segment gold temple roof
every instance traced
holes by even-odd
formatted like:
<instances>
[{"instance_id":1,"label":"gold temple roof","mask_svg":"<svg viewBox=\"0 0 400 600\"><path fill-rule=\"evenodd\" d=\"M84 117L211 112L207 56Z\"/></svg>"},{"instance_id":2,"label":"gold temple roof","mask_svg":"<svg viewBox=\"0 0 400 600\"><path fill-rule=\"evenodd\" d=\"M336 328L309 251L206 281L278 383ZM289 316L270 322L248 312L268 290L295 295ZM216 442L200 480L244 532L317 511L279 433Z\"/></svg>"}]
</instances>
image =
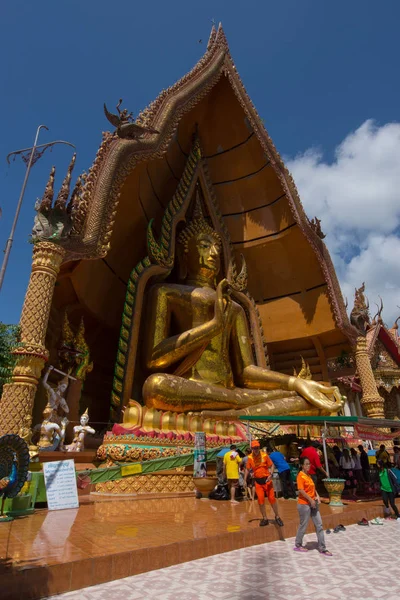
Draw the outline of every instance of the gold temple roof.
<instances>
[{"instance_id":1,"label":"gold temple roof","mask_svg":"<svg viewBox=\"0 0 400 600\"><path fill-rule=\"evenodd\" d=\"M348 348L355 331L349 323L336 275L327 248L305 214L294 183L245 90L230 54L222 26L212 30L207 51L191 71L170 88L163 90L156 100L139 115L137 122L158 130L160 135L146 135L140 140L120 139L115 134L105 137L85 184L84 195L85 227L61 272L53 304L59 310L68 305L79 314L84 313L92 324L94 343L100 348L106 343L111 346L119 331L128 278L133 268L146 254L146 229L150 219L155 218L155 232L159 228L165 207L175 191L191 147L193 132L197 128L208 178L227 229L239 265L241 253L245 256L249 276L248 287L258 306L273 365L278 370L292 372L291 362L300 360L300 352L310 359L311 370L317 379L326 379L326 370L321 366L327 358L339 355L343 348Z\"/></svg>"}]
</instances>

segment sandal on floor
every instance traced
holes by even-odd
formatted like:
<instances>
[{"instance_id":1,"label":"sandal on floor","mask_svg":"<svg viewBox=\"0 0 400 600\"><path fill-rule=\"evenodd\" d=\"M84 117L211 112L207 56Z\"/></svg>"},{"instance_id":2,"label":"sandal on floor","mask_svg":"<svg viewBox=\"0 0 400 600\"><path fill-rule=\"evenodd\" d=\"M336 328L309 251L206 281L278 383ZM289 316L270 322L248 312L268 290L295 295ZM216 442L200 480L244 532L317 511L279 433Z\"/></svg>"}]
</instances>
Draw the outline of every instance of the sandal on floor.
<instances>
[{"instance_id":1,"label":"sandal on floor","mask_svg":"<svg viewBox=\"0 0 400 600\"><path fill-rule=\"evenodd\" d=\"M338 527L340 531L346 531L346 527L343 526L345 525L339 524Z\"/></svg>"},{"instance_id":2,"label":"sandal on floor","mask_svg":"<svg viewBox=\"0 0 400 600\"><path fill-rule=\"evenodd\" d=\"M333 530L334 533L337 533L341 531L340 527L338 526L336 526Z\"/></svg>"},{"instance_id":3,"label":"sandal on floor","mask_svg":"<svg viewBox=\"0 0 400 600\"><path fill-rule=\"evenodd\" d=\"M299 552L308 552L308 548L307 548L303 546L295 546L293 550Z\"/></svg>"},{"instance_id":4,"label":"sandal on floor","mask_svg":"<svg viewBox=\"0 0 400 600\"><path fill-rule=\"evenodd\" d=\"M329 556L330 557L334 555L330 552L331 551L326 550L319 550L319 553L325 556Z\"/></svg>"},{"instance_id":5,"label":"sandal on floor","mask_svg":"<svg viewBox=\"0 0 400 600\"><path fill-rule=\"evenodd\" d=\"M330 534L331 532L330 528L329 530L328 528L326 531L326 534Z\"/></svg>"}]
</instances>

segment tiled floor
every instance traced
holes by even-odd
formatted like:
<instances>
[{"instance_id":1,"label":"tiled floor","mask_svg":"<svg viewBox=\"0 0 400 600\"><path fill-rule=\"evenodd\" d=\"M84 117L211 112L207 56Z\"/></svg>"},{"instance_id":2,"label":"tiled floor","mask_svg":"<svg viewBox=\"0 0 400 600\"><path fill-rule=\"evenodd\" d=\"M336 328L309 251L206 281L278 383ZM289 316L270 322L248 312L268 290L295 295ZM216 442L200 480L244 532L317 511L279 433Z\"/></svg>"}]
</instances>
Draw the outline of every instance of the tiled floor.
<instances>
[{"instance_id":1,"label":"tiled floor","mask_svg":"<svg viewBox=\"0 0 400 600\"><path fill-rule=\"evenodd\" d=\"M306 554L293 553L293 538L255 546L178 565L57 596L52 600L107 600L111 598L122 598L126 600L175 600L180 597L189 600L286 600L293 598L300 600L398 600L400 596L397 550L400 533L400 522L386 521L383 526L373 525L367 527L349 526L346 531L326 536L327 544L334 557L322 557L315 548L315 534L308 534L305 539L310 551Z\"/></svg>"},{"instance_id":2,"label":"tiled floor","mask_svg":"<svg viewBox=\"0 0 400 600\"><path fill-rule=\"evenodd\" d=\"M113 498L108 501L83 502L79 509L58 511L37 510L35 514L0 525L0 578L3 583L2 600L14 600L19 597L30 600L79 589L213 555L290 537L295 534L298 522L296 501L279 500L280 513L285 524L284 529L276 526L259 527L259 511L256 503L245 502L235 505L225 502L179 498L138 500ZM383 514L382 501L365 503L355 503L342 508L332 508L326 505L321 505L321 513L326 527L332 527L340 523L348 524L355 523L363 517L371 518Z\"/></svg>"}]
</instances>

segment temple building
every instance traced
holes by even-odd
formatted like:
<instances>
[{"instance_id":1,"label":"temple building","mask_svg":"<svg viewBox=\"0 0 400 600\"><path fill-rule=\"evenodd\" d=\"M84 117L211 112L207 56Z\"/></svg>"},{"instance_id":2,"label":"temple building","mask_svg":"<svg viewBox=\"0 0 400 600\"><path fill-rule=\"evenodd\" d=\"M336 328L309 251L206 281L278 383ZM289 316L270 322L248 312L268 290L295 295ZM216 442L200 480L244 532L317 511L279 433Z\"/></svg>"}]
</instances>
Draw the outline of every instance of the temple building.
<instances>
[{"instance_id":1,"label":"temple building","mask_svg":"<svg viewBox=\"0 0 400 600\"><path fill-rule=\"evenodd\" d=\"M91 420L98 431L121 420L130 399L142 404L141 389L144 379L141 357L148 322L146 287L152 277L175 282L176 269L171 248L185 223L194 218L196 196L204 217L222 239L224 275L235 284L251 326L251 344L255 364L291 376L300 370L304 358L315 381L329 384L336 376L329 366L345 355L350 355L358 334L348 318L337 278L318 219L309 220L304 211L294 181L280 157L244 87L231 56L222 26L211 31L206 53L188 74L163 92L133 121L126 110L105 114L116 130L105 134L90 171L79 178L68 202L72 166L53 206L54 169L40 204L32 238L34 249L32 273L21 318L22 346L15 351L20 359L12 381L5 389L0 407L0 432L18 431L24 418L33 414L33 423L39 422L46 402L43 386L38 385L46 361L75 376L68 401L76 417L83 385L83 407L89 406ZM392 362L399 354L398 339L379 322L370 345ZM383 373L381 363L375 367Z\"/></svg>"},{"instance_id":2,"label":"temple building","mask_svg":"<svg viewBox=\"0 0 400 600\"><path fill-rule=\"evenodd\" d=\"M377 390L382 400L382 416L388 419L400 419L400 342L397 319L391 328L386 327L382 317L383 303L382 301L377 313L371 320L368 316L366 323L366 332L365 336L366 348ZM337 374L332 379L341 389L348 399L345 408L346 415L365 416L360 400L363 395L363 384L353 354L343 353L341 357L331 363L331 370Z\"/></svg>"}]
</instances>

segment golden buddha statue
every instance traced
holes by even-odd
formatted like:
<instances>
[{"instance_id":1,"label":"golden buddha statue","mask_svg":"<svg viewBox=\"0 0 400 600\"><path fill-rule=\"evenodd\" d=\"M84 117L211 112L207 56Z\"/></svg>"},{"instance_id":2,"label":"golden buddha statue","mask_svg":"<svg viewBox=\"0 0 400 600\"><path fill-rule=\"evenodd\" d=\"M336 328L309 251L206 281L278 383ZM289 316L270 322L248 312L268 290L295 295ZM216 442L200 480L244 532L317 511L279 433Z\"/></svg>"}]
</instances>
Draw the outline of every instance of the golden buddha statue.
<instances>
[{"instance_id":1,"label":"golden buddha statue","mask_svg":"<svg viewBox=\"0 0 400 600\"><path fill-rule=\"evenodd\" d=\"M241 414L280 415L285 414L334 414L343 407L343 401L337 387L327 387L317 382L283 374L257 366L254 361L246 314L239 302L235 300L235 290L226 278L216 283L220 269L221 251L221 239L203 217L198 199L193 217L177 238L177 255L179 263L181 284L163 283L153 285L148 293L145 349L146 367L153 373L144 381L143 398L146 407L167 411L181 412L190 411L210 411L209 416L223 411L225 417L236 417Z\"/></svg>"}]
</instances>

